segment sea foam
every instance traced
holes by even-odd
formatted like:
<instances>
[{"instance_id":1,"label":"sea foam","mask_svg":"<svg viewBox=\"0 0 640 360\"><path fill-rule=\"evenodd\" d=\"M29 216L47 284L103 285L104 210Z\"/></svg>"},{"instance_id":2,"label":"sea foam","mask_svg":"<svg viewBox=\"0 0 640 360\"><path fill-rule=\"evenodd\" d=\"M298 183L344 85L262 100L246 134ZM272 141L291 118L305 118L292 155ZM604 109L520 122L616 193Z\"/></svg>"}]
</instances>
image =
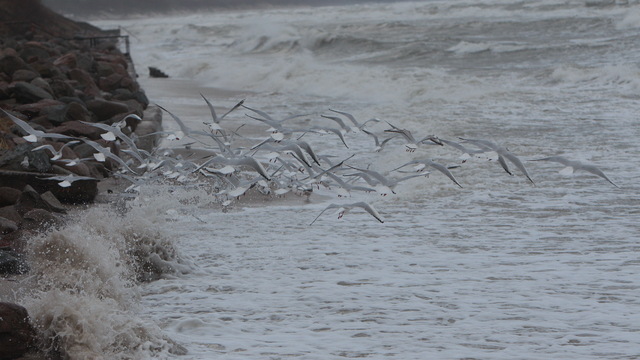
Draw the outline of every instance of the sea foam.
<instances>
[{"instance_id":1,"label":"sea foam","mask_svg":"<svg viewBox=\"0 0 640 360\"><path fill-rule=\"evenodd\" d=\"M30 279L25 280L23 300L39 333L41 346L46 351L60 354L65 357L77 359L135 359L171 357L176 354L184 353L184 349L163 334L158 325L140 316L140 283L166 276L174 276L188 272L191 266L187 260L182 258L174 246L174 242L163 233L156 213L137 202L128 205L129 209L124 213L110 206L96 206L77 213L69 224L29 240L27 249L32 270Z\"/></svg>"}]
</instances>

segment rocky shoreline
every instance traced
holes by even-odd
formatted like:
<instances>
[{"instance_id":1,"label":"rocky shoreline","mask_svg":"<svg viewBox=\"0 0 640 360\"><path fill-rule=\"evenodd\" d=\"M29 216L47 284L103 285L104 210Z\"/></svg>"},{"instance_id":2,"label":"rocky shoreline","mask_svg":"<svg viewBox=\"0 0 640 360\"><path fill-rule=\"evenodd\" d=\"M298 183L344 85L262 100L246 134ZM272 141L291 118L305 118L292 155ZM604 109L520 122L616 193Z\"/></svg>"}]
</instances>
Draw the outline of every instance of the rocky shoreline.
<instances>
[{"instance_id":1,"label":"rocky shoreline","mask_svg":"<svg viewBox=\"0 0 640 360\"><path fill-rule=\"evenodd\" d=\"M144 91L138 84L129 54L120 50L120 33L100 30L87 24L73 22L41 7L37 1L26 1L23 5L0 0L0 110L0 179L0 277L29 273L29 265L24 256L25 243L33 236L71 220L66 214L72 207L94 203L103 186L98 186L121 166L110 158L103 162L92 159L95 149L83 141L69 141L73 139L88 139L110 149L112 153L125 158L116 142L103 139L105 130L85 123L114 124L126 119L126 125L121 129L125 134L139 139L136 144L140 150L152 151L158 140L157 135L140 137L160 130L162 116L158 108L150 106ZM16 304L0 303L0 359L18 358L32 347L35 334L24 308ZM27 122L34 130L70 136L64 139L40 138L35 143L25 139L26 133L5 113ZM88 178L62 186L60 182L46 179L53 176L79 176ZM51 149L33 150L43 145L51 145ZM20 19L22 13L27 20ZM23 14L30 7L30 12Z\"/></svg>"}]
</instances>

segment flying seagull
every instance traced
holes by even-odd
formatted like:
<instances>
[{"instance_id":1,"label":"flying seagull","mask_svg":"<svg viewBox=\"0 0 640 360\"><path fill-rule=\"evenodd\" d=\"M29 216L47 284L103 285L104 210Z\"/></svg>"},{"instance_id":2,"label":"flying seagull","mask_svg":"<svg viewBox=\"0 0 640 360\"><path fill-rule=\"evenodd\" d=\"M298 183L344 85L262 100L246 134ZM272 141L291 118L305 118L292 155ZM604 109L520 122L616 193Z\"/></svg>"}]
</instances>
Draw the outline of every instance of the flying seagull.
<instances>
[{"instance_id":1,"label":"flying seagull","mask_svg":"<svg viewBox=\"0 0 640 360\"><path fill-rule=\"evenodd\" d=\"M606 180L610 183L616 187L620 187L613 182L598 168L594 165L590 164L586 164L582 162L574 160L570 160L564 157L560 156L551 156L551 157L529 160L532 161L547 161L556 162L567 166L559 172L562 174L572 174L574 171L581 170L594 174Z\"/></svg>"},{"instance_id":2,"label":"flying seagull","mask_svg":"<svg viewBox=\"0 0 640 360\"><path fill-rule=\"evenodd\" d=\"M35 143L41 138L69 139L74 139L74 137L69 136L61 134L53 133L46 133L43 131L37 130L32 127L26 122L16 117L1 108L0 110L8 117L19 127L25 132L30 134L22 137L29 142Z\"/></svg>"},{"instance_id":3,"label":"flying seagull","mask_svg":"<svg viewBox=\"0 0 640 360\"><path fill-rule=\"evenodd\" d=\"M384 221L380 214L369 204L365 202L356 202L349 204L337 204L333 203L326 207L309 225L313 225L318 218L326 211L333 208L337 208L340 209L338 219L340 219L349 211L354 208L358 207L363 209L373 216L377 220L381 223L384 223Z\"/></svg>"}]
</instances>

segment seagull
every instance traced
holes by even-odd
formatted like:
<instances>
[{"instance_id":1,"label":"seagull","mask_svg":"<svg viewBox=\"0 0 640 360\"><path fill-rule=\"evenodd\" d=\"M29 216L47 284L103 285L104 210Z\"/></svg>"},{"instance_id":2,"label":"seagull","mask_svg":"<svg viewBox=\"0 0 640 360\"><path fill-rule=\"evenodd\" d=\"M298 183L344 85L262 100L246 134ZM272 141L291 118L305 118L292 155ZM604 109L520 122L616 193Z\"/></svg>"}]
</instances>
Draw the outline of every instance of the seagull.
<instances>
[{"instance_id":1,"label":"seagull","mask_svg":"<svg viewBox=\"0 0 640 360\"><path fill-rule=\"evenodd\" d=\"M98 179L93 177L83 176L79 176L74 174L71 174L67 175L54 176L46 177L42 177L38 179L48 180L52 180L59 181L58 184L61 187L66 188L71 186L73 182L81 180L93 180L97 181Z\"/></svg>"},{"instance_id":2,"label":"seagull","mask_svg":"<svg viewBox=\"0 0 640 360\"><path fill-rule=\"evenodd\" d=\"M106 133L100 134L102 138L108 141L112 141L116 140L116 137L124 141L132 152L131 155L135 157L141 164L145 162L143 158L141 153L132 139L121 131L120 124L123 124L122 121L118 123L114 126L101 123L92 123L83 121L79 121L86 125L92 126L106 131ZM126 117L132 117L131 115Z\"/></svg>"},{"instance_id":3,"label":"seagull","mask_svg":"<svg viewBox=\"0 0 640 360\"><path fill-rule=\"evenodd\" d=\"M438 139L444 144L453 147L464 153L461 157L463 163L465 162L473 155L487 152L489 150L483 149L471 149L467 148L461 144L460 143L449 140L443 139Z\"/></svg>"},{"instance_id":4,"label":"seagull","mask_svg":"<svg viewBox=\"0 0 640 360\"><path fill-rule=\"evenodd\" d=\"M376 148L374 150L375 152L379 152L383 149L387 142L397 136L398 135L394 135L385 139L382 141L380 141L378 136L375 134L366 130L367 129L361 129L364 133L372 137L373 137L375 144Z\"/></svg>"},{"instance_id":5,"label":"seagull","mask_svg":"<svg viewBox=\"0 0 640 360\"><path fill-rule=\"evenodd\" d=\"M326 127L315 126L308 129L311 131L321 131L325 133L329 133L330 132L336 134L340 139L346 148L349 149L349 147L346 142L343 134L341 130L336 128Z\"/></svg>"},{"instance_id":6,"label":"seagull","mask_svg":"<svg viewBox=\"0 0 640 360\"><path fill-rule=\"evenodd\" d=\"M333 208L337 208L340 209L338 219L341 219L347 212L356 207L362 208L374 217L381 223L385 223L383 219L380 215L372 206L365 202L354 202L356 203L344 204L337 204L333 203L326 207L309 225L313 225L318 218L326 211Z\"/></svg>"},{"instance_id":7,"label":"seagull","mask_svg":"<svg viewBox=\"0 0 640 360\"><path fill-rule=\"evenodd\" d=\"M201 93L200 94L203 99L204 99L208 106L214 123L217 124L229 114L238 108L242 106L243 106L245 99L242 100L235 105L228 111L221 116L219 117L217 116L214 108L211 102Z\"/></svg>"},{"instance_id":8,"label":"seagull","mask_svg":"<svg viewBox=\"0 0 640 360\"><path fill-rule=\"evenodd\" d=\"M53 161L59 160L62 156L62 150L66 147L73 144L80 143L79 139L74 141L70 141L62 145L63 146L59 149L61 150L56 150L52 145L48 144L43 145L33 148L32 151L44 150L45 149L49 150L53 156L49 159Z\"/></svg>"},{"instance_id":9,"label":"seagull","mask_svg":"<svg viewBox=\"0 0 640 360\"><path fill-rule=\"evenodd\" d=\"M572 174L574 171L581 170L594 174L606 180L610 183L616 187L620 187L613 182L598 168L594 165L590 164L586 164L582 162L574 160L570 160L564 157L560 156L551 156L551 157L529 160L532 161L550 161L560 163L567 167L560 171L561 174L566 175Z\"/></svg>"},{"instance_id":10,"label":"seagull","mask_svg":"<svg viewBox=\"0 0 640 360\"><path fill-rule=\"evenodd\" d=\"M220 121L229 114L244 104L245 98L239 102L228 111L219 117L217 115L213 105L201 92L200 94L205 101L210 111L213 121L212 123L203 123L209 126L212 131L220 132L226 142L228 143L227 135L223 128L220 125Z\"/></svg>"},{"instance_id":11,"label":"seagull","mask_svg":"<svg viewBox=\"0 0 640 360\"><path fill-rule=\"evenodd\" d=\"M30 134L22 137L29 142L35 143L41 138L69 139L75 139L74 137L61 134L53 133L46 133L40 130L37 130L32 127L26 122L14 116L3 109L0 109L4 114L8 117L19 127L25 132Z\"/></svg>"},{"instance_id":12,"label":"seagull","mask_svg":"<svg viewBox=\"0 0 640 360\"><path fill-rule=\"evenodd\" d=\"M235 158L227 158L220 155L216 155L206 161L194 170L192 172L198 171L208 165L212 163L222 164L227 165L242 165L250 167L260 174L264 178L269 181L270 177L267 173L263 166L256 160L252 157L248 156L243 156Z\"/></svg>"},{"instance_id":13,"label":"seagull","mask_svg":"<svg viewBox=\"0 0 640 360\"><path fill-rule=\"evenodd\" d=\"M417 148L419 144L424 144L427 140L437 145L443 146L443 144L440 139L433 135L429 135L419 140L416 140L412 133L406 129L402 129L388 122L386 123L392 127L392 129L383 130L386 132L390 132L397 133L403 136L407 142L406 146L407 148L406 152L414 152Z\"/></svg>"},{"instance_id":14,"label":"seagull","mask_svg":"<svg viewBox=\"0 0 640 360\"><path fill-rule=\"evenodd\" d=\"M406 176L398 179L391 179L384 176L378 172L371 170L366 169L362 169L347 165L349 167L353 169L358 171L358 173L346 175L347 176L356 176L360 177L366 181L370 186L375 186L377 191L382 195L385 196L390 192L396 195L394 188L401 182L415 177L428 175L428 173L415 174Z\"/></svg>"},{"instance_id":15,"label":"seagull","mask_svg":"<svg viewBox=\"0 0 640 360\"><path fill-rule=\"evenodd\" d=\"M326 175L334 180L338 185L335 191L338 197L349 197L351 194L351 190L369 192L373 192L377 189L362 186L354 185L346 182L336 175L330 172L326 174Z\"/></svg>"},{"instance_id":16,"label":"seagull","mask_svg":"<svg viewBox=\"0 0 640 360\"><path fill-rule=\"evenodd\" d=\"M526 177L534 186L535 184L529 175L525 167L518 157L508 151L508 149L504 147L487 140L474 139L470 139L460 138L463 140L484 149L496 152L498 155L498 161L503 168L508 174L513 175L513 174L509 169L507 164L505 158L514 164Z\"/></svg>"},{"instance_id":17,"label":"seagull","mask_svg":"<svg viewBox=\"0 0 640 360\"><path fill-rule=\"evenodd\" d=\"M335 116L321 115L321 117L331 120L337 123L345 132L349 132L352 131L352 128L344 123L344 121L340 118Z\"/></svg>"},{"instance_id":18,"label":"seagull","mask_svg":"<svg viewBox=\"0 0 640 360\"><path fill-rule=\"evenodd\" d=\"M85 143L89 145L99 152L92 154L96 160L100 162L105 162L106 158L110 158L114 160L126 169L127 171L138 174L130 168L120 157L112 153L110 148L106 148L95 142L91 140L87 139L82 139Z\"/></svg>"},{"instance_id":19,"label":"seagull","mask_svg":"<svg viewBox=\"0 0 640 360\"><path fill-rule=\"evenodd\" d=\"M461 188L462 187L449 170L447 166L440 164L428 159L420 159L416 160L413 160L406 163L391 171L397 170L408 165L413 164L421 164L424 166L417 171L421 171L425 166L429 166L439 171L448 177L457 185ZM458 167L457 165L453 167Z\"/></svg>"},{"instance_id":20,"label":"seagull","mask_svg":"<svg viewBox=\"0 0 640 360\"><path fill-rule=\"evenodd\" d=\"M183 121L177 116L161 106L156 104L158 107L169 114L179 126L180 130L175 132L156 132L159 133L165 133L169 134L166 139L173 140L179 140L185 136L189 137L193 137L193 135L202 135L208 137L212 135L203 131L195 131L185 125Z\"/></svg>"},{"instance_id":21,"label":"seagull","mask_svg":"<svg viewBox=\"0 0 640 360\"><path fill-rule=\"evenodd\" d=\"M355 118L354 116L346 112L330 109L328 110L342 115L346 117L354 124L357 129L361 130L370 122L380 122L382 121L376 118L372 118L363 122L364 123L359 123Z\"/></svg>"}]
</instances>

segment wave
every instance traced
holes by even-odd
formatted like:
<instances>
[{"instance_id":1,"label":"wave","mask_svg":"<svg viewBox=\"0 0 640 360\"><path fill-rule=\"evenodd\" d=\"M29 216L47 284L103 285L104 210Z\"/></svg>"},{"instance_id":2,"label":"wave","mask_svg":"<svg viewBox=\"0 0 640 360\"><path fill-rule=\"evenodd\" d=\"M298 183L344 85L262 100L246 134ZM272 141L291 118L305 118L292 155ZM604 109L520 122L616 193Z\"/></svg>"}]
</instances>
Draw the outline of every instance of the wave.
<instances>
[{"instance_id":1,"label":"wave","mask_svg":"<svg viewBox=\"0 0 640 360\"><path fill-rule=\"evenodd\" d=\"M620 92L629 93L629 95L637 96L637 92L640 87L640 67L632 65L612 65L600 67L586 67L574 65L564 65L554 69L549 75L549 79L554 82L563 83L571 85L579 85L583 87L591 86L592 87L610 87L613 85Z\"/></svg>"},{"instance_id":2,"label":"wave","mask_svg":"<svg viewBox=\"0 0 640 360\"><path fill-rule=\"evenodd\" d=\"M38 332L41 349L51 354L57 353L64 358L80 359L95 358L126 359L171 358L178 354L183 354L187 351L165 335L158 325L140 315L143 311L140 302L140 284L166 276L179 276L190 272L194 267L189 260L180 255L172 240L162 230L160 224L167 221L158 213L162 208L155 205L150 207L141 202L137 201L126 205L127 209L124 213L111 206L97 206L75 214L72 223L29 240L27 250L32 276L26 281L21 301L28 310Z\"/></svg>"}]
</instances>

